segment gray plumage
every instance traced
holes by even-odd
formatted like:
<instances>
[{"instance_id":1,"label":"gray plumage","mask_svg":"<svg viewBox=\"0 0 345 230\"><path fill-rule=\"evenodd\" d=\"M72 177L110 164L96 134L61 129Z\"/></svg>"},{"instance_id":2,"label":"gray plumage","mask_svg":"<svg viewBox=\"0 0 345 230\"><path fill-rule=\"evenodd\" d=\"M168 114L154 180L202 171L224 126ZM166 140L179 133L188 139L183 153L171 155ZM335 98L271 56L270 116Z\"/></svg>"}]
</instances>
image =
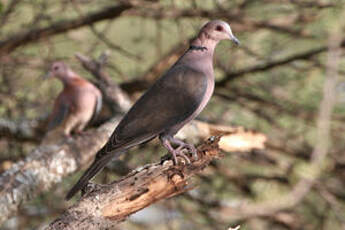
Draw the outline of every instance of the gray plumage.
<instances>
[{"instance_id":1,"label":"gray plumage","mask_svg":"<svg viewBox=\"0 0 345 230\"><path fill-rule=\"evenodd\" d=\"M177 139L173 137L185 124L196 117L206 105L212 95L214 87L214 77L212 60L215 47L220 40L229 39L238 44L238 40L233 35L229 25L225 22L218 20L214 20L206 24L200 31L196 39L191 42L191 46L185 53L162 77L158 79L148 91L137 101L120 122L108 141L101 150L99 150L92 165L86 171L73 188L67 194L66 199L70 199L75 193L86 186L89 180L93 177L112 159L116 158L122 153L132 147L152 139L158 136L163 144L173 156L174 163L177 163L176 155L185 158L188 163L189 159L183 154L182 150L185 149L196 155L196 150L194 146ZM173 148L172 144L177 145L177 148Z\"/></svg>"}]
</instances>

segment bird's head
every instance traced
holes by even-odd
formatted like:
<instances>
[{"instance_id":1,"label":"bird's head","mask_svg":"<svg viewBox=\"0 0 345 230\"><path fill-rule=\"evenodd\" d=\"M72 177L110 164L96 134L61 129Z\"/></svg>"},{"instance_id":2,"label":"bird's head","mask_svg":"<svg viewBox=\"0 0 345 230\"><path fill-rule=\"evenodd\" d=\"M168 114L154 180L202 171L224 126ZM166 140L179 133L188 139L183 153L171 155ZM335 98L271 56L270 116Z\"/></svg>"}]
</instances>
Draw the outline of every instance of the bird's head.
<instances>
[{"instance_id":1,"label":"bird's head","mask_svg":"<svg viewBox=\"0 0 345 230\"><path fill-rule=\"evenodd\" d=\"M68 78L69 74L68 75L69 70L68 66L64 63L60 61L55 61L57 62L53 62L48 73L46 74L46 78L56 77L57 78L61 80L65 80L63 79Z\"/></svg>"},{"instance_id":2,"label":"bird's head","mask_svg":"<svg viewBox=\"0 0 345 230\"><path fill-rule=\"evenodd\" d=\"M68 69L67 65L65 63L61 62L54 62L51 66L50 73L51 71L52 76L59 77L57 78L62 77L63 77L67 75Z\"/></svg>"},{"instance_id":3,"label":"bird's head","mask_svg":"<svg viewBox=\"0 0 345 230\"><path fill-rule=\"evenodd\" d=\"M233 41L237 46L241 43L239 41L233 34L229 24L224 21L220 20L212 20L204 25L201 30L199 34L199 36L204 36L217 42L223 40L229 40Z\"/></svg>"}]
</instances>

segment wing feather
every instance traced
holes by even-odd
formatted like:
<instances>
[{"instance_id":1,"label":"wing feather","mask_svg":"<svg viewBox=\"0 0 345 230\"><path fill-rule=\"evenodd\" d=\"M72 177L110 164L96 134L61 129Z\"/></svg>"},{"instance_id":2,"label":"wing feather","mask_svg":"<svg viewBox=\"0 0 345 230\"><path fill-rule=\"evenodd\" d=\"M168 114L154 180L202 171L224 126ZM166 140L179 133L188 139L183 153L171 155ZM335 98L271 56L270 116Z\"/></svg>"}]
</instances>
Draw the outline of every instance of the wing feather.
<instances>
[{"instance_id":1,"label":"wing feather","mask_svg":"<svg viewBox=\"0 0 345 230\"><path fill-rule=\"evenodd\" d=\"M189 118L200 104L206 91L207 85L207 76L203 73L186 66L176 66L160 78L134 105L124 117L115 130L107 147L107 152L110 152L120 147L135 145L146 141L168 130L172 127Z\"/></svg>"},{"instance_id":2,"label":"wing feather","mask_svg":"<svg viewBox=\"0 0 345 230\"><path fill-rule=\"evenodd\" d=\"M100 93L96 95L96 103L95 105L93 114L91 119L91 123L95 121L95 120L99 114L101 110L102 106L102 93L101 95Z\"/></svg>"},{"instance_id":3,"label":"wing feather","mask_svg":"<svg viewBox=\"0 0 345 230\"><path fill-rule=\"evenodd\" d=\"M53 110L50 116L48 126L48 131L49 131L55 128L61 124L66 118L69 112L69 104L65 103L64 104L63 96L61 93L56 100L54 105Z\"/></svg>"}]
</instances>

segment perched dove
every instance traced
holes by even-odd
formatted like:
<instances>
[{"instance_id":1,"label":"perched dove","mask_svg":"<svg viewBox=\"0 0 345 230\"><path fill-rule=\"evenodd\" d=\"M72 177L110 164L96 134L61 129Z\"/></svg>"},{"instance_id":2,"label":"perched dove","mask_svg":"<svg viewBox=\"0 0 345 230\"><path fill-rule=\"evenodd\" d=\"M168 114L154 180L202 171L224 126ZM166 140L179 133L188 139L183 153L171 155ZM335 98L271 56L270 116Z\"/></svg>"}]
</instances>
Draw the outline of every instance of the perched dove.
<instances>
[{"instance_id":1,"label":"perched dove","mask_svg":"<svg viewBox=\"0 0 345 230\"><path fill-rule=\"evenodd\" d=\"M121 153L130 148L139 144L150 140L158 136L164 146L172 154L174 163L177 163L176 155L182 157L189 163L188 157L184 155L183 150L187 149L197 157L196 147L173 137L185 124L195 118L207 104L214 90L214 75L212 59L215 47L220 40L229 39L239 45L239 42L232 32L230 27L225 21L215 20L209 22L203 26L196 39L191 42L190 47L180 59L159 79L154 84L133 106L123 118L103 148L99 150L92 165L90 166L72 189L67 194L66 199L70 199L76 192L85 187L90 179L107 164L110 160L118 157ZM178 146L174 149L172 145Z\"/></svg>"},{"instance_id":2,"label":"perched dove","mask_svg":"<svg viewBox=\"0 0 345 230\"><path fill-rule=\"evenodd\" d=\"M98 88L88 81L84 79L71 70L67 65L62 62L54 62L52 65L48 76L53 76L59 79L63 83L64 87L62 91L57 97L51 114L49 118L48 130L51 130L61 125L64 133L67 137L72 131L79 133L83 130L88 123L98 115L102 106L102 95Z\"/></svg>"}]
</instances>

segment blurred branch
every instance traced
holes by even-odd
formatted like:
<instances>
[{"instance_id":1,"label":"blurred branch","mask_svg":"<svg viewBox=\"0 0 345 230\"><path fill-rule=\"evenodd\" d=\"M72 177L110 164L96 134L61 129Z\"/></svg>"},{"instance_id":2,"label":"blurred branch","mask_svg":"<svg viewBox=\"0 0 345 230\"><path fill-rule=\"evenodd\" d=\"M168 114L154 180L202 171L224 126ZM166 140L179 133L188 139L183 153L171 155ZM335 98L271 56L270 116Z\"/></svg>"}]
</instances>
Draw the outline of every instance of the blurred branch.
<instances>
[{"instance_id":1,"label":"blurred branch","mask_svg":"<svg viewBox=\"0 0 345 230\"><path fill-rule=\"evenodd\" d=\"M105 52L96 60L90 58L81 54L76 54L76 58L80 61L83 67L92 74L95 78L99 80L98 85L102 92L105 97L106 102L111 106L109 106L113 111L113 113L120 112L124 112L128 110L132 104L130 100L128 95L113 81L112 81L110 77L103 69L107 61L109 54Z\"/></svg>"},{"instance_id":2,"label":"blurred branch","mask_svg":"<svg viewBox=\"0 0 345 230\"><path fill-rule=\"evenodd\" d=\"M119 121L119 117L116 119L106 123L97 129L92 129L87 131L82 135L75 136L72 140L58 139L54 139L55 144L51 145L41 145L29 154L25 160L17 162L9 170L4 172L0 177L0 223L2 223L14 214L18 210L19 206L34 198L40 193L48 191L54 185L70 174L75 172L81 167L86 165L93 157L96 151L101 148L112 132L115 124Z\"/></svg>"},{"instance_id":3,"label":"blurred branch","mask_svg":"<svg viewBox=\"0 0 345 230\"><path fill-rule=\"evenodd\" d=\"M15 9L16 5L21 1L19 0L11 0L8 6L4 12L0 15L0 27L1 27L6 23L9 16Z\"/></svg>"},{"instance_id":4,"label":"blurred branch","mask_svg":"<svg viewBox=\"0 0 345 230\"><path fill-rule=\"evenodd\" d=\"M32 29L27 32L21 32L12 35L5 39L0 41L0 56L7 53L11 52L20 46L23 46L30 43L37 42L42 39L47 38L51 36L59 34L64 33L70 30L79 28L83 26L92 24L103 20L115 18L121 15L125 11L131 8L133 4L123 2L115 6L107 7L103 9L96 12L90 14L84 17L80 17L73 19L65 20L61 20L57 22L51 24L45 27L41 28Z\"/></svg>"},{"instance_id":5,"label":"blurred branch","mask_svg":"<svg viewBox=\"0 0 345 230\"><path fill-rule=\"evenodd\" d=\"M338 77L338 66L341 50L340 48L342 44L340 36L338 33L330 34L329 42L328 57L327 73L323 89L323 98L320 104L319 113L317 123L317 137L314 149L311 156L311 161L307 167L309 170L309 175L303 174L301 180L292 188L291 192L279 198L266 201L256 204L243 204L235 208L226 207L224 210L227 216L231 216L235 218L248 218L258 216L270 216L280 211L291 209L300 203L314 185L323 170L323 162L329 150L329 146L330 128L332 111L335 104L335 89Z\"/></svg>"},{"instance_id":6,"label":"blurred branch","mask_svg":"<svg viewBox=\"0 0 345 230\"><path fill-rule=\"evenodd\" d=\"M174 64L180 56L184 53L187 48L186 46L186 42L180 42L172 47L166 54L161 57L141 76L132 80L125 82L121 83L120 85L123 90L130 94L134 93L136 91L142 91L148 88L152 83L153 82L164 73L168 67Z\"/></svg>"},{"instance_id":7,"label":"blurred branch","mask_svg":"<svg viewBox=\"0 0 345 230\"><path fill-rule=\"evenodd\" d=\"M312 49L291 55L287 57L282 58L278 58L274 60L264 63L256 64L236 71L230 72L221 66L222 70L226 72L225 77L221 80L215 83L217 87L224 87L228 82L248 74L254 73L261 72L285 65L295 61L302 60L307 60L315 56L328 50L328 46L324 46ZM179 44L171 49L168 53L150 68L144 76L130 81L126 82L120 84L121 88L129 93L133 93L135 91L141 91L149 87L156 78L156 77L160 76L167 67L175 62L177 59L186 49L183 45ZM345 47L345 38L341 43L341 47ZM309 116L306 113L305 116Z\"/></svg>"},{"instance_id":8,"label":"blurred branch","mask_svg":"<svg viewBox=\"0 0 345 230\"><path fill-rule=\"evenodd\" d=\"M336 7L337 5L337 3L335 2L331 2L313 1L303 1L293 0L289 0L289 3L296 4L298 6L308 8L313 7L321 9L326 8L332 7Z\"/></svg>"},{"instance_id":9,"label":"blurred branch","mask_svg":"<svg viewBox=\"0 0 345 230\"><path fill-rule=\"evenodd\" d=\"M116 50L123 55L128 57L129 58L133 58L138 61L143 60L141 59L143 58L138 55L132 53L121 47L121 46L114 43L109 39L102 33L97 31L97 29L92 25L90 25L90 28L93 33L110 48L114 50Z\"/></svg>"},{"instance_id":10,"label":"blurred branch","mask_svg":"<svg viewBox=\"0 0 345 230\"><path fill-rule=\"evenodd\" d=\"M16 141L27 142L34 142L38 143L40 142L43 135L42 123L43 124L45 119L17 122L9 121L11 120L0 119L0 138L6 137L7 138L15 139Z\"/></svg>"},{"instance_id":11,"label":"blurred branch","mask_svg":"<svg viewBox=\"0 0 345 230\"><path fill-rule=\"evenodd\" d=\"M132 53L131 53L125 49L118 45L114 43L106 37L105 32L99 32L95 26L93 25L95 24L90 24L89 27L92 33L100 40L104 43L110 48L117 51L125 56L139 60L142 58ZM81 17L85 17L85 15L80 8L78 2L76 1L72 1L74 8L79 15Z\"/></svg>"},{"instance_id":12,"label":"blurred branch","mask_svg":"<svg viewBox=\"0 0 345 230\"><path fill-rule=\"evenodd\" d=\"M136 16L146 18L152 18L156 20L165 19L169 19L192 18L199 17L211 19L223 18L230 22L233 29L238 32L249 31L253 31L259 28L266 29L282 33L286 33L292 35L307 38L314 38L306 33L301 29L295 29L291 28L291 24L295 23L298 18L293 15L286 18L285 24L272 22L272 20L266 21L260 21L256 18L252 19L245 15L243 10L239 10L235 8L224 10L225 9L210 10L198 8L194 8L192 9L188 8L166 7L158 7L155 5L138 8L134 8L127 11L126 15ZM286 22L290 22L287 25Z\"/></svg>"},{"instance_id":13,"label":"blurred branch","mask_svg":"<svg viewBox=\"0 0 345 230\"><path fill-rule=\"evenodd\" d=\"M343 212L340 204L341 202L330 192L325 187L325 186L320 183L316 183L316 186L318 191L324 199L329 205L337 219L341 222L342 228L345 229L345 216Z\"/></svg>"},{"instance_id":14,"label":"blurred branch","mask_svg":"<svg viewBox=\"0 0 345 230\"><path fill-rule=\"evenodd\" d=\"M216 83L216 86L225 86L228 82L233 80L244 75L251 73L261 72L293 62L299 60L307 60L312 57L328 50L328 46L327 45L316 48L310 50L294 54L287 57L282 58L278 58L275 60L265 63L253 65L233 72L227 72L224 78ZM340 47L345 47L345 40L344 38L340 44Z\"/></svg>"}]
</instances>

